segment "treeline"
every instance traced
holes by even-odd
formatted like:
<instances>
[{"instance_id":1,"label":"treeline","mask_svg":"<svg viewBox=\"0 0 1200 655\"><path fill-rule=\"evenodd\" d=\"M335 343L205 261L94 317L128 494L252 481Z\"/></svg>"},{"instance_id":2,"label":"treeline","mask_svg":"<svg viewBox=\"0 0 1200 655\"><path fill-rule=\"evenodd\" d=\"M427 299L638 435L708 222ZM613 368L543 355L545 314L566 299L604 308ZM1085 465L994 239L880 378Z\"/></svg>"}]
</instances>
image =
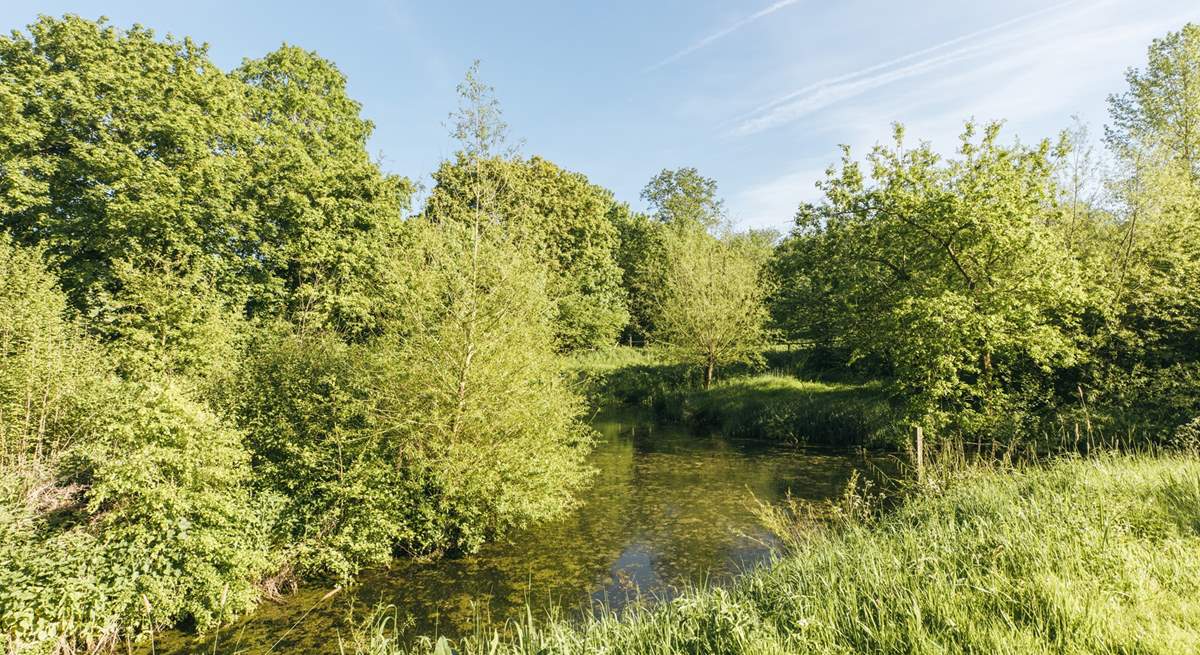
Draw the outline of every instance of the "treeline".
<instances>
[{"instance_id":1,"label":"treeline","mask_svg":"<svg viewBox=\"0 0 1200 655\"><path fill-rule=\"evenodd\" d=\"M820 185L826 199L800 207L793 232L779 245L771 270L780 282L771 308L776 322L791 338L811 339L887 379L907 406L908 419L944 436L985 434L1002 442L1013 438L1090 439L1131 442L1169 439L1200 412L1200 129L1200 26L1190 25L1151 44L1146 68L1127 71L1128 90L1109 98L1111 123L1105 130L1105 153L1095 153L1082 126L1032 146L1002 143L999 124L967 124L956 156L942 157L927 143L911 144L898 126L893 144L876 146L862 163L846 153Z\"/></svg>"}]
</instances>

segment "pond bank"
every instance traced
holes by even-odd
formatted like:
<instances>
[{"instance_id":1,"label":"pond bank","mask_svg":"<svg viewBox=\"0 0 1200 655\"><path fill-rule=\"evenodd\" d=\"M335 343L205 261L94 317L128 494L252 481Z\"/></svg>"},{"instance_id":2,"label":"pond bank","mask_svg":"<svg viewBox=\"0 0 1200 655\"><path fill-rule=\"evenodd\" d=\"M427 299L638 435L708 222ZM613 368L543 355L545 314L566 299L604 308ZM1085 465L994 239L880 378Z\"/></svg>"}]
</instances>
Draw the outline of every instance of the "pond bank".
<instances>
[{"instance_id":1,"label":"pond bank","mask_svg":"<svg viewBox=\"0 0 1200 655\"><path fill-rule=\"evenodd\" d=\"M807 527L795 533L789 556L728 588L693 591L669 603L574 625L562 621L530 622L512 626L504 638L490 633L455 644L453 652L465 655L622 653L628 655L674 652L702 653L991 652L1120 652L1167 653L1200 652L1200 462L1193 456L1103 456L1061 459L1047 466L1015 471L975 467L934 475L930 486L894 511L872 521L850 520L831 528ZM387 629L365 637L356 647L359 654L450 653L449 644L428 640L409 650L389 639Z\"/></svg>"}]
</instances>

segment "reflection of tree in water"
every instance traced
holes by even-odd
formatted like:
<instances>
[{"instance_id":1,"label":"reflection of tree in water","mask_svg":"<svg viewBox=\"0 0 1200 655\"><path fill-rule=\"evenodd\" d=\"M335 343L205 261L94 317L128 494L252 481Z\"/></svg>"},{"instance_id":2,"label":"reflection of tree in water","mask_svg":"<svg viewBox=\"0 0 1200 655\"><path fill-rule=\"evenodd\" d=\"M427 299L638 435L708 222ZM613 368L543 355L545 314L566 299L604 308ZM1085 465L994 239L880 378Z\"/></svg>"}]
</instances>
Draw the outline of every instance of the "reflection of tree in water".
<instances>
[{"instance_id":1,"label":"reflection of tree in water","mask_svg":"<svg viewBox=\"0 0 1200 655\"><path fill-rule=\"evenodd\" d=\"M591 460L598 471L594 485L583 494L581 508L561 520L514 535L511 541L489 544L474 556L429 562L398 560L389 568L365 574L355 588L318 603L326 589L304 591L278 604L267 604L243 623L224 629L217 652L265 652L286 633L274 650L284 652L322 651L351 625L346 616L352 611L361 619L378 603L393 604L414 619L413 633L456 635L469 630L479 618L494 624L521 617L526 605L582 610L598 600L617 607L632 597L669 597L674 589L704 580L720 582L766 559L766 548L754 537L765 538L750 510L751 494L763 500L779 500L790 490L792 496L814 500L839 496L856 460L844 454L801 453L791 449L733 443L716 435L695 434L676 427L653 425L618 415L598 418L594 424L603 437ZM212 638L200 640L175 632L157 640L158 653L195 652L201 645L212 653Z\"/></svg>"}]
</instances>

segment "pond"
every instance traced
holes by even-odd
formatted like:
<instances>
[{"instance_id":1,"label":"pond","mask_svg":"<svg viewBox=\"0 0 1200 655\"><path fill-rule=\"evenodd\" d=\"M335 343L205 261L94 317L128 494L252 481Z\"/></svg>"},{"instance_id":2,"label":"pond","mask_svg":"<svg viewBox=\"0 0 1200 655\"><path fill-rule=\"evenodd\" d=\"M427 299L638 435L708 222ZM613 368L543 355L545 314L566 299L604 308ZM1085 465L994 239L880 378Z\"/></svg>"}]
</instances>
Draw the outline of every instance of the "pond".
<instances>
[{"instance_id":1,"label":"pond","mask_svg":"<svg viewBox=\"0 0 1200 655\"><path fill-rule=\"evenodd\" d=\"M506 541L489 544L473 555L430 562L398 560L387 568L365 572L352 587L329 596L330 588L306 588L278 603L265 602L255 614L221 630L215 651L212 634L200 637L176 630L158 636L153 647L156 653L285 653L326 652L376 605L393 605L411 634L462 635L478 625L499 626L509 619L520 619L528 605L541 613L551 606L577 612L606 607L617 609L634 598L667 599L683 587L700 583L721 584L770 559L772 540L757 522L751 508L755 498L772 502L787 495L817 501L840 495L852 471L873 468L859 453L730 440L716 434L657 424L639 413L625 410L601 413L592 421L601 438L590 460L598 472L592 486L582 494L580 506L567 517L514 534Z\"/></svg>"}]
</instances>

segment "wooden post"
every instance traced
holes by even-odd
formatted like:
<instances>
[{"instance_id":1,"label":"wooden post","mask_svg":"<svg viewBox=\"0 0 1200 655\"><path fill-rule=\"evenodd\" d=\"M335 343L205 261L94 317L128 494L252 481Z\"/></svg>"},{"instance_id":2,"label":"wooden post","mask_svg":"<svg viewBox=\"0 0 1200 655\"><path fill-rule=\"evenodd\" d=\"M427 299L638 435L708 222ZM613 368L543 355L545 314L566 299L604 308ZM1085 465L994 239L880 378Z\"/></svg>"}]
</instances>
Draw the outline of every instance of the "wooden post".
<instances>
[{"instance_id":1,"label":"wooden post","mask_svg":"<svg viewBox=\"0 0 1200 655\"><path fill-rule=\"evenodd\" d=\"M918 483L922 483L924 478L923 473L923 429L919 424L916 428L916 441L915 452Z\"/></svg>"}]
</instances>

